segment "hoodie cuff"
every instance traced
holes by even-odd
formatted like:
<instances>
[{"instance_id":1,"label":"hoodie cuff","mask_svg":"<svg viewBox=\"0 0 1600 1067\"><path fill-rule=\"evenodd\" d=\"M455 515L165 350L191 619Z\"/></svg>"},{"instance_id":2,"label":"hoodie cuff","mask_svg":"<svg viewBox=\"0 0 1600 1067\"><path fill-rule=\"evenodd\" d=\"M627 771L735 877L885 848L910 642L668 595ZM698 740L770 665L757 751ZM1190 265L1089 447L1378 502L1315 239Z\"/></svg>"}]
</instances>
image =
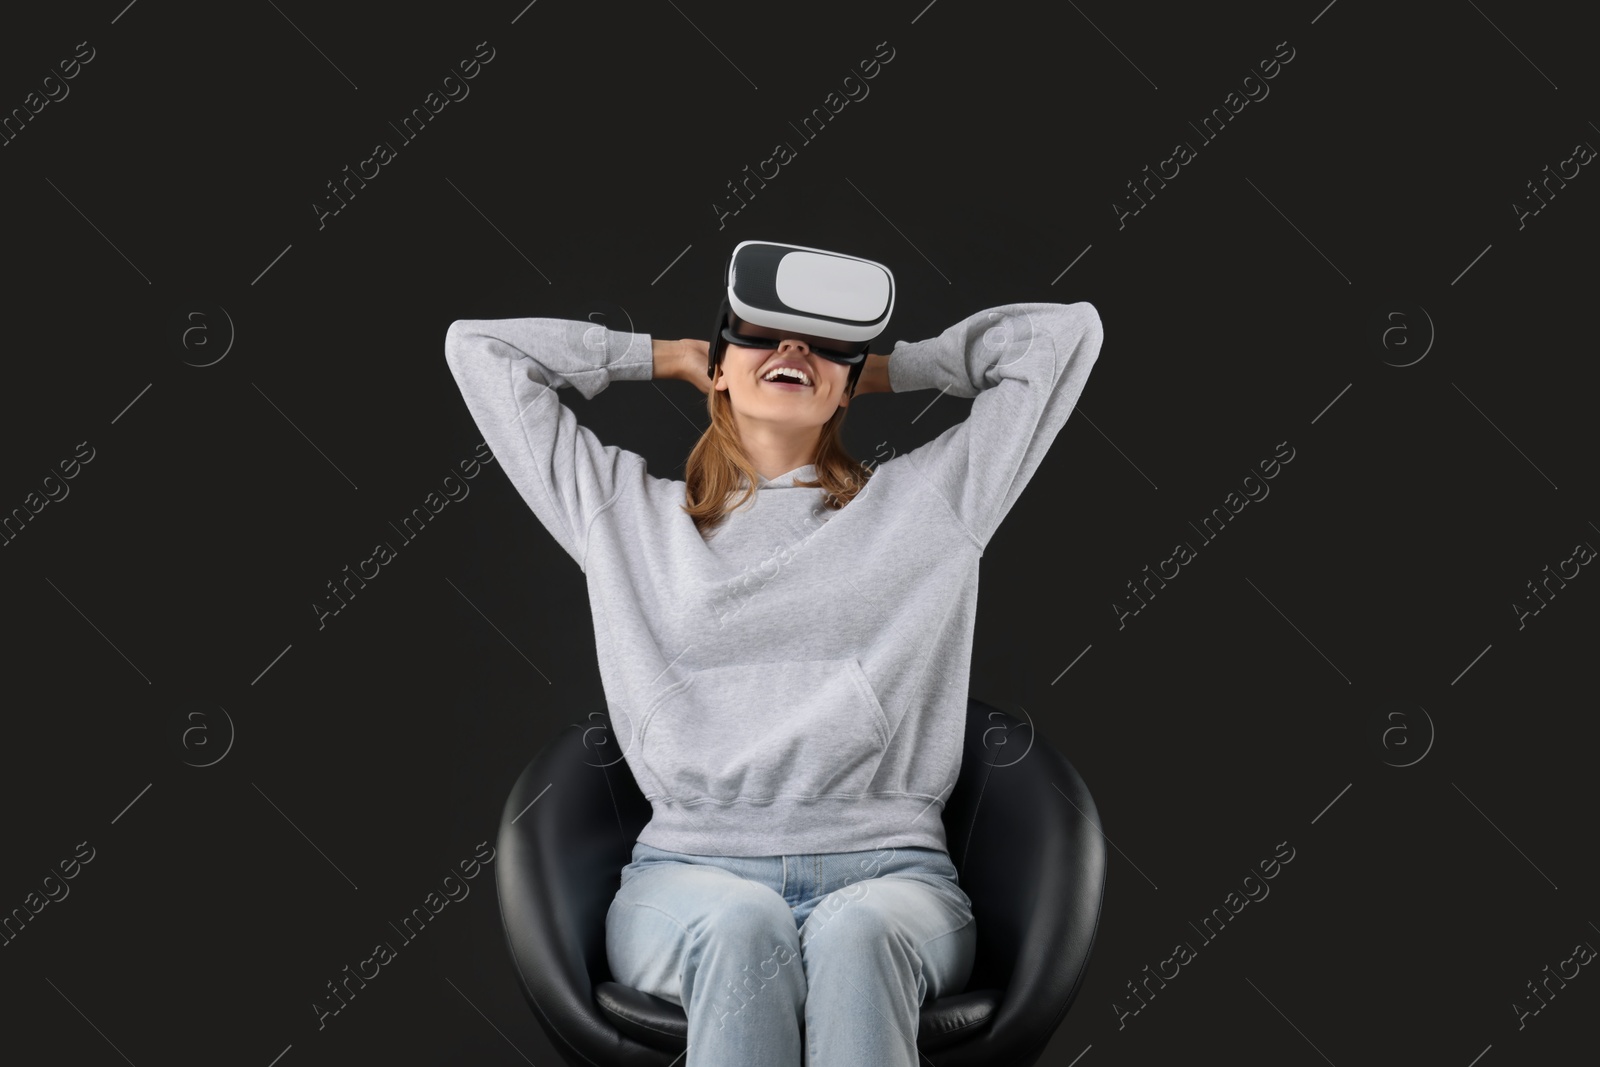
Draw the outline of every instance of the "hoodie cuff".
<instances>
[{"instance_id":1,"label":"hoodie cuff","mask_svg":"<svg viewBox=\"0 0 1600 1067\"><path fill-rule=\"evenodd\" d=\"M941 388L947 381L948 375L931 355L922 351L929 342L923 341L910 343L900 342L888 355L887 374L891 391L896 393Z\"/></svg>"},{"instance_id":2,"label":"hoodie cuff","mask_svg":"<svg viewBox=\"0 0 1600 1067\"><path fill-rule=\"evenodd\" d=\"M653 338L649 333L636 333L603 328L605 341L604 358L608 375L612 380L629 381L652 380L654 372Z\"/></svg>"}]
</instances>

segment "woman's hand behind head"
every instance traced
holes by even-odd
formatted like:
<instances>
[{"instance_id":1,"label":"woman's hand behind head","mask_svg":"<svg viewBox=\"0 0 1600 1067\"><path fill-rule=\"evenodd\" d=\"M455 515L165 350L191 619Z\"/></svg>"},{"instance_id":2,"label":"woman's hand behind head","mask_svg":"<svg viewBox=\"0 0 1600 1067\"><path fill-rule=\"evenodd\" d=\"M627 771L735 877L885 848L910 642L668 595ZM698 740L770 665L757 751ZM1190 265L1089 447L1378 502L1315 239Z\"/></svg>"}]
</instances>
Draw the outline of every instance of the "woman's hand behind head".
<instances>
[{"instance_id":1,"label":"woman's hand behind head","mask_svg":"<svg viewBox=\"0 0 1600 1067\"><path fill-rule=\"evenodd\" d=\"M709 345L707 341L694 339L681 339L679 343L683 350L684 378L693 385L704 395L710 392L713 379L707 376L706 370L709 360Z\"/></svg>"},{"instance_id":2,"label":"woman's hand behind head","mask_svg":"<svg viewBox=\"0 0 1600 1067\"><path fill-rule=\"evenodd\" d=\"M657 379L679 379L691 383L703 394L710 393L711 379L707 377L706 370L709 357L709 346L706 341L693 339L666 340L652 337L652 349L654 364L652 378Z\"/></svg>"}]
</instances>

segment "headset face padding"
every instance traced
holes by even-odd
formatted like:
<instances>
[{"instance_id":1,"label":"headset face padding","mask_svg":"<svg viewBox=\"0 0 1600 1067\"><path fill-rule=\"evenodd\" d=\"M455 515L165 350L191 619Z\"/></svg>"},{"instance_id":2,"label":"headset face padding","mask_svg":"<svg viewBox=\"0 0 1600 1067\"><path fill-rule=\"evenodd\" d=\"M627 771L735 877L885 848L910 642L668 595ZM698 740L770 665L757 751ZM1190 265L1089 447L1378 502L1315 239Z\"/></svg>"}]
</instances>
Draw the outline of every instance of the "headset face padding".
<instances>
[{"instance_id":1,"label":"headset face padding","mask_svg":"<svg viewBox=\"0 0 1600 1067\"><path fill-rule=\"evenodd\" d=\"M708 354L709 358L708 377L714 380L717 367L725 354L728 343L723 336L722 331L730 314L725 298L716 319L708 344ZM858 381L867 362L865 350L862 358L851 366L846 391L852 398Z\"/></svg>"},{"instance_id":2,"label":"headset face padding","mask_svg":"<svg viewBox=\"0 0 1600 1067\"><path fill-rule=\"evenodd\" d=\"M730 321L722 331L723 342L755 348L775 349L781 340L792 338L803 341L814 355L834 362L852 366L861 362L864 357L865 343L841 342L825 336L761 326L741 320L737 314L729 314Z\"/></svg>"}]
</instances>

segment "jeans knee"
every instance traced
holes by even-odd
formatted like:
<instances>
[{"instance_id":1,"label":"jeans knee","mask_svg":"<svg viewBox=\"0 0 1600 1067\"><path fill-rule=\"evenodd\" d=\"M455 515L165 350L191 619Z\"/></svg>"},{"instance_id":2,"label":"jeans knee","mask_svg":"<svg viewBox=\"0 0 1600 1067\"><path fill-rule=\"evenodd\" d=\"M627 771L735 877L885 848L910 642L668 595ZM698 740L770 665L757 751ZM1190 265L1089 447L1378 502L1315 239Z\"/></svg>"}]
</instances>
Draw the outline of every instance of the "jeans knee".
<instances>
[{"instance_id":1,"label":"jeans knee","mask_svg":"<svg viewBox=\"0 0 1600 1067\"><path fill-rule=\"evenodd\" d=\"M798 951L798 935L792 911L786 901L776 892L755 882L741 881L721 898L707 927L707 936L732 945L773 945Z\"/></svg>"},{"instance_id":2,"label":"jeans knee","mask_svg":"<svg viewBox=\"0 0 1600 1067\"><path fill-rule=\"evenodd\" d=\"M797 1012L806 995L797 929L788 904L776 892L752 882L747 886L729 893L719 904L701 947L701 965L697 979L701 991L690 1000L695 1010L707 1012L718 1029L776 1013Z\"/></svg>"}]
</instances>

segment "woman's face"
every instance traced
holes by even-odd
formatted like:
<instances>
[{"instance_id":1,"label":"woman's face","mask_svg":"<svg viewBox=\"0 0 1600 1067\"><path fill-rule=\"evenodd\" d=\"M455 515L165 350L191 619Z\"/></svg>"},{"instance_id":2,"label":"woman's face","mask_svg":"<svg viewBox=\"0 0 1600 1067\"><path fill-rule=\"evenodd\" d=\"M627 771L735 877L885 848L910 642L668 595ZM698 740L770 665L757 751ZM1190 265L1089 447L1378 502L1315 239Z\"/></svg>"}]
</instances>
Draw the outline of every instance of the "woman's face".
<instances>
[{"instance_id":1,"label":"woman's face","mask_svg":"<svg viewBox=\"0 0 1600 1067\"><path fill-rule=\"evenodd\" d=\"M826 423L838 408L848 406L849 398L846 393L851 367L813 354L805 339L785 337L776 349L750 348L728 343L712 388L727 391L735 412L743 419L754 419L797 427L814 428ZM794 384L786 378L775 382L763 380L767 373L780 364L801 370L809 384Z\"/></svg>"}]
</instances>

